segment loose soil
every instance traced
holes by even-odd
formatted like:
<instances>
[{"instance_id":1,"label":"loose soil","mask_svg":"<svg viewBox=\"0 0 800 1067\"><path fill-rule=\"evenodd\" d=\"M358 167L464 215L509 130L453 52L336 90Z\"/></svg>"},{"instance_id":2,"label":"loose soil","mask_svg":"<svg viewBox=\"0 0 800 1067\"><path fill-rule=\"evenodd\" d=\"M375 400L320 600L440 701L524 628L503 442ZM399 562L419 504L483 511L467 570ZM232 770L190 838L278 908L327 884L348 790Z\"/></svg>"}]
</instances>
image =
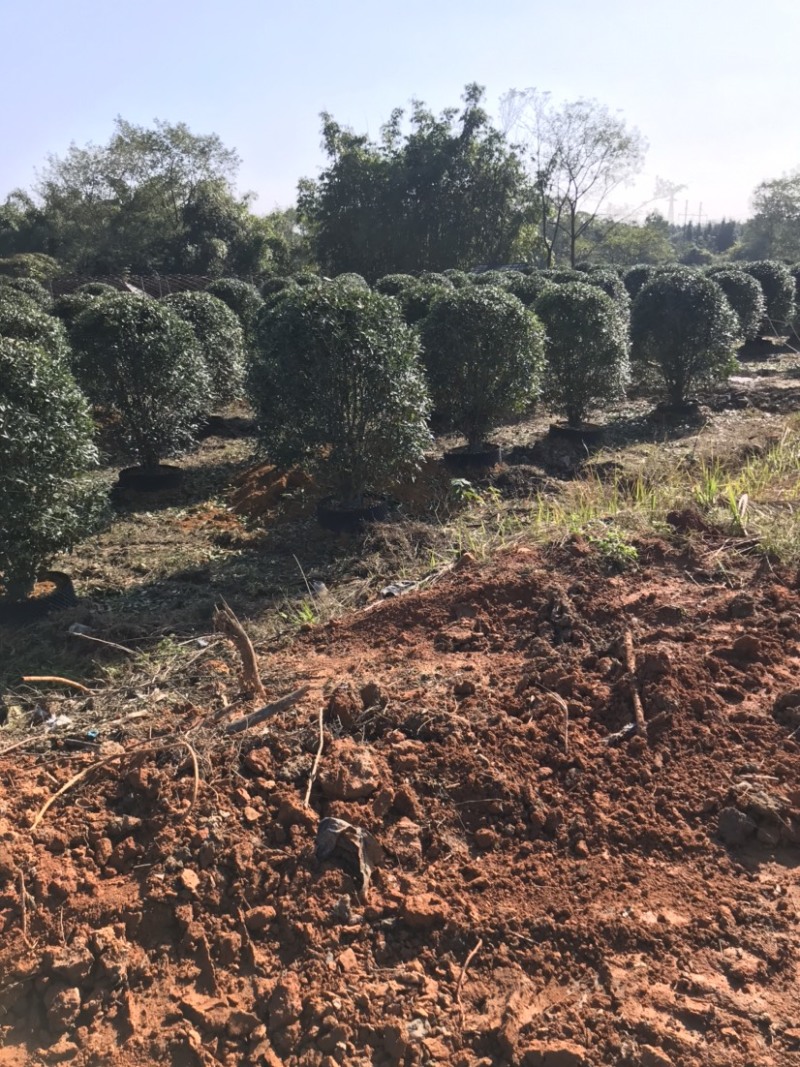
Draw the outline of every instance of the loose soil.
<instances>
[{"instance_id":1,"label":"loose soil","mask_svg":"<svg viewBox=\"0 0 800 1067\"><path fill-rule=\"evenodd\" d=\"M177 496L119 502L113 526L54 563L74 577L81 604L29 626L0 628L0 784L0 1067L69 1063L79 1067L202 1067L454 1064L458 1067L782 1067L800 1062L800 588L796 572L776 563L760 543L757 501L746 514L747 535L716 509L678 511L645 534L626 528L623 552L602 515L588 533L536 547L529 502L567 499L577 473L619 485L679 468L697 475L719 459L735 468L785 440L800 402L800 355L772 344L744 359L735 379L706 396L697 418L664 419L648 398L626 401L598 417L608 428L604 448L591 456L547 441L548 412L537 412L495 434L508 462L475 485L478 501L453 499L450 477L433 455L414 483L392 489L404 521L378 526L363 538L330 538L312 518L324 484L260 463L246 436L212 436L181 463L187 475ZM309 691L294 706L239 734L224 734L224 724L253 710L233 646L210 631L214 600L228 598L253 638L270 701L306 684ZM459 552L453 531L485 548L500 517L517 543L484 562ZM66 676L92 686L93 696L57 683L48 692L19 685L23 674ZM790 520L796 507L797 477L789 469L774 495ZM649 724L646 737L631 735L635 690ZM75 623L117 646L99 646L67 631ZM622 638L633 638L636 672L627 673ZM325 818L348 824L330 853L331 825Z\"/></svg>"},{"instance_id":2,"label":"loose soil","mask_svg":"<svg viewBox=\"0 0 800 1067\"><path fill-rule=\"evenodd\" d=\"M718 568L720 543L687 515L676 515L674 538L640 541L638 570L615 576L579 537L556 549L504 551L483 566L466 556L436 583L311 630L261 662L273 698L304 682L312 689L298 705L234 740L208 724L212 712L239 699L236 656L225 646L204 661L190 702L163 705L138 736L121 732L95 752L16 753L0 761L3 795L0 823L0 1064L315 1064L744 1065L790 1065L799 1055L800 692L800 599L795 576L745 559L735 576ZM313 851L320 819L332 816L372 833L385 854L365 891L351 850L318 861ZM631 685L636 685L652 727L648 737L613 738L632 721ZM116 757L58 798L34 830L33 815L71 777L102 757ZM318 709L324 709L324 744L307 809L304 800L318 745ZM626 675L620 639L629 628L636 648L636 677ZM178 741L190 741L200 760L196 802L192 762Z\"/></svg>"}]
</instances>

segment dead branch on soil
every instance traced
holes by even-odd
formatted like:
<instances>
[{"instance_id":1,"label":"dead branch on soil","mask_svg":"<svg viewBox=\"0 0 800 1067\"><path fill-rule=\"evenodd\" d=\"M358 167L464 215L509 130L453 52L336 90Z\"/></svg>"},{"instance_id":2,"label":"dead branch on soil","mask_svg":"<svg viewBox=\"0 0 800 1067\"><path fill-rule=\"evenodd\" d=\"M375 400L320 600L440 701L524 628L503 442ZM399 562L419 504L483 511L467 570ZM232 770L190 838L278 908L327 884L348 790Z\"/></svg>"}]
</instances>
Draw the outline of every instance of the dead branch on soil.
<instances>
[{"instance_id":1,"label":"dead branch on soil","mask_svg":"<svg viewBox=\"0 0 800 1067\"><path fill-rule=\"evenodd\" d=\"M182 747L188 750L192 763L194 776L192 796L189 807L184 814L188 813L194 805L198 797L200 779L197 755L192 745L187 740L176 740L167 744L143 746L109 756L86 767L72 777L52 795L38 811L29 829L35 829L55 802L83 780L89 777L91 773L118 760L128 757L138 757L161 752L177 747Z\"/></svg>"},{"instance_id":2,"label":"dead branch on soil","mask_svg":"<svg viewBox=\"0 0 800 1067\"><path fill-rule=\"evenodd\" d=\"M20 867L19 874L19 887L21 906L21 920L23 940L27 946L31 946L28 934L27 894L23 870Z\"/></svg>"},{"instance_id":3,"label":"dead branch on soil","mask_svg":"<svg viewBox=\"0 0 800 1067\"><path fill-rule=\"evenodd\" d=\"M21 681L28 682L50 682L69 686L79 690L92 696L94 691L83 685L83 684L67 678L59 676L23 676Z\"/></svg>"},{"instance_id":4,"label":"dead branch on soil","mask_svg":"<svg viewBox=\"0 0 800 1067\"><path fill-rule=\"evenodd\" d=\"M304 800L304 808L308 808L310 803L310 798L313 785L318 769L324 745L324 709L321 707L319 711L319 743L314 762L310 773Z\"/></svg>"},{"instance_id":5,"label":"dead branch on soil","mask_svg":"<svg viewBox=\"0 0 800 1067\"><path fill-rule=\"evenodd\" d=\"M456 988L455 998L460 1010L462 1017L464 1009L461 1000L461 992L467 971L471 963L484 944L483 938L479 938L479 940L467 956L461 971Z\"/></svg>"},{"instance_id":6,"label":"dead branch on soil","mask_svg":"<svg viewBox=\"0 0 800 1067\"><path fill-rule=\"evenodd\" d=\"M129 655L135 657L139 654L134 650L124 645L75 630L70 629L66 632L71 636L75 637L109 647Z\"/></svg>"},{"instance_id":7,"label":"dead branch on soil","mask_svg":"<svg viewBox=\"0 0 800 1067\"><path fill-rule=\"evenodd\" d=\"M634 712L635 722L635 734L642 737L647 738L647 723L645 717L644 710L636 679L636 665L632 634L630 630L626 630L623 636L623 647L630 694Z\"/></svg>"},{"instance_id":8,"label":"dead branch on soil","mask_svg":"<svg viewBox=\"0 0 800 1067\"><path fill-rule=\"evenodd\" d=\"M257 658L252 642L235 614L226 602L222 599L222 608L216 607L214 612L213 619L215 630L227 636L234 644L240 656L242 663L242 679L245 689L261 700L266 699L266 693L258 671Z\"/></svg>"},{"instance_id":9,"label":"dead branch on soil","mask_svg":"<svg viewBox=\"0 0 800 1067\"><path fill-rule=\"evenodd\" d=\"M258 723L262 722L297 703L310 689L310 685L303 685L302 687L270 704L228 724L224 729L225 734L229 735L239 733Z\"/></svg>"}]
</instances>

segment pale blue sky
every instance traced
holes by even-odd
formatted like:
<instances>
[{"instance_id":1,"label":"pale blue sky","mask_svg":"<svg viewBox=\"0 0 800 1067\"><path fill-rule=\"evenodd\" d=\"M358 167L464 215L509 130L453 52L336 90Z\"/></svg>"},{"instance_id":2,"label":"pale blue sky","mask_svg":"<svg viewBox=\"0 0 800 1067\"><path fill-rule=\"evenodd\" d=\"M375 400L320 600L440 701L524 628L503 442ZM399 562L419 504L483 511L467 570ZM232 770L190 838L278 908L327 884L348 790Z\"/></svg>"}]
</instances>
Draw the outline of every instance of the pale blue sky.
<instances>
[{"instance_id":1,"label":"pale blue sky","mask_svg":"<svg viewBox=\"0 0 800 1067\"><path fill-rule=\"evenodd\" d=\"M505 90L534 86L564 100L588 95L620 113L650 141L644 174L636 188L615 194L615 203L635 204L651 196L656 175L689 186L676 201L676 218L682 218L687 198L691 214L745 217L756 183L800 167L800 69L796 57L800 31L800 0L672 0L658 4L641 0L343 0L279 4L271 0L101 0L5 0L0 17L5 102L0 117L0 198L16 186L28 187L49 153L62 154L71 143L106 142L115 114L137 123L186 121L195 133L215 132L243 157L238 186L258 192L257 211L292 203L300 176L316 176L321 164L319 111L328 109L340 123L375 134L392 109L418 96L436 110L458 103L464 84L475 80L487 87L487 105L494 114Z\"/></svg>"}]
</instances>

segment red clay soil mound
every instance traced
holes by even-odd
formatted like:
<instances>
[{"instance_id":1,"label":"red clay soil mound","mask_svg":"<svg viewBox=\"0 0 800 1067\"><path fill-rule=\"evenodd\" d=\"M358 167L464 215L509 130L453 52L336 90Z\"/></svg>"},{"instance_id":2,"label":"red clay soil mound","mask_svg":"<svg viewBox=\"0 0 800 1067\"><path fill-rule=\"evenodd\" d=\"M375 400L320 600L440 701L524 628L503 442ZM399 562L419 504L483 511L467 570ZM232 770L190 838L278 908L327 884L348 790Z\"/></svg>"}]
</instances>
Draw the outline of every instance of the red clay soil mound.
<instances>
[{"instance_id":1,"label":"red clay soil mound","mask_svg":"<svg viewBox=\"0 0 800 1067\"><path fill-rule=\"evenodd\" d=\"M736 575L719 567L717 549L642 544L636 573L609 577L586 546L578 542L545 556L529 550L503 554L484 568L468 560L432 586L314 631L263 664L264 676L311 682L306 700L238 739L200 743L200 794L187 812L194 776L185 748L122 755L58 800L34 831L31 814L95 755L18 756L0 766L4 790L0 823L0 1063L100 1065L370 1065L736 1067L792 1064L800 1054L798 924L800 901L800 706L800 596L791 579L747 563ZM158 712L179 739L211 709ZM634 690L642 700L648 735L630 737ZM636 672L626 672L622 636L632 634ZM325 708L323 750L315 773L319 708ZM217 671L215 685L235 695L236 678Z\"/></svg>"},{"instance_id":2,"label":"red clay soil mound","mask_svg":"<svg viewBox=\"0 0 800 1067\"><path fill-rule=\"evenodd\" d=\"M262 464L249 470L239 479L230 495L231 509L237 514L246 516L254 520L262 520L273 510L287 493L301 489L310 489L314 484L313 479L298 467L286 471L269 464Z\"/></svg>"}]
</instances>

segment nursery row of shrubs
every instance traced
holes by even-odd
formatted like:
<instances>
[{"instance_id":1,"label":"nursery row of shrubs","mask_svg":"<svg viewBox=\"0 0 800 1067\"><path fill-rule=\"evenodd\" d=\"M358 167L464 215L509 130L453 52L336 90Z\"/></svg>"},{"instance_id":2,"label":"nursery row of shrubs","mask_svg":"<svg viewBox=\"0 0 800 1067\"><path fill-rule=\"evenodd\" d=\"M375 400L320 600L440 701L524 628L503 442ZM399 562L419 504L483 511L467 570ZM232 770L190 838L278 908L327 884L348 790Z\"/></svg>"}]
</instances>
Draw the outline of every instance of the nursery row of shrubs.
<instances>
[{"instance_id":1,"label":"nursery row of shrubs","mask_svg":"<svg viewBox=\"0 0 800 1067\"><path fill-rule=\"evenodd\" d=\"M261 443L275 463L325 464L341 505L354 508L368 492L416 466L431 442L431 415L438 429L462 433L470 451L480 450L493 427L529 408L537 398L578 428L593 408L621 396L632 373L658 375L671 404L683 404L694 388L728 374L736 346L757 333L765 318L786 323L794 312L794 278L779 264L750 264L747 269L710 274L691 268L635 268L622 278L614 271L503 271L387 276L371 287L357 274L325 280L309 272L286 279L270 279L261 290L234 279L217 280L204 292L181 293L157 300L92 283L54 301L35 280L0 280L0 493L9 503L0 514L0 573L7 596L25 593L44 559L73 544L93 525L102 503L95 483L85 475L96 459L89 405L113 422L128 453L145 470L156 471L163 458L189 447L204 415L244 392L254 406Z\"/></svg>"}]
</instances>

